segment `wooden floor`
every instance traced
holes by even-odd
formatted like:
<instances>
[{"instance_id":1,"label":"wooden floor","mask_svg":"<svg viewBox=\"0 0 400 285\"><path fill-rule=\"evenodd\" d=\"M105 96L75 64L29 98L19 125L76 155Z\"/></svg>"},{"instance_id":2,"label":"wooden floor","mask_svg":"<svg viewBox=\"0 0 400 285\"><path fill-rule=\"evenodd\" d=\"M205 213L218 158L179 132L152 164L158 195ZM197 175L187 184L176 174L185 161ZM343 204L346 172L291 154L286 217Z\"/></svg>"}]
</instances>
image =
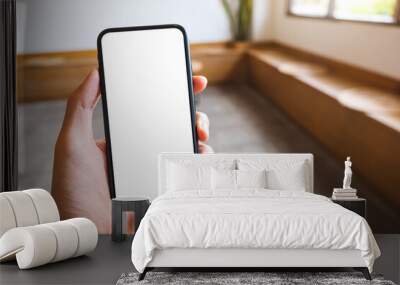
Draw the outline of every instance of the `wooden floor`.
<instances>
[{"instance_id":1,"label":"wooden floor","mask_svg":"<svg viewBox=\"0 0 400 285\"><path fill-rule=\"evenodd\" d=\"M237 152L306 153L313 153L315 161L315 192L324 195L330 195L333 187L340 186L343 178L343 162L335 160L333 155L314 139L303 129L299 127L269 101L247 86L241 85L221 85L208 87L206 93L198 97L198 110L208 113L211 123L211 131L209 144L218 152L233 153ZM57 135L61 125L65 107L65 101L48 101L36 103L25 104L19 105L20 139L20 188L41 187L50 190L51 180L53 150ZM368 220L376 233L397 233L394 229L400 229L400 224L393 213L388 213L378 197L374 196L374 189L370 188L355 172L353 186L359 189L360 195L368 198ZM101 108L97 108L94 118L95 136L103 137L103 125Z\"/></svg>"}]
</instances>

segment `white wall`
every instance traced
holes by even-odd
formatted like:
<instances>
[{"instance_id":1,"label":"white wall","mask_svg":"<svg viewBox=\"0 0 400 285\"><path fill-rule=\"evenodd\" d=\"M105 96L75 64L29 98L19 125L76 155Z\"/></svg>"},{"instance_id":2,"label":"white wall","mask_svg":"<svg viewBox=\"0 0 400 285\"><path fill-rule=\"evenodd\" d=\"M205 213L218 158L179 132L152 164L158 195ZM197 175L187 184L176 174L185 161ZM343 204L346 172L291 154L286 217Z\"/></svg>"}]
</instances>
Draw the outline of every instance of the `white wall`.
<instances>
[{"instance_id":1,"label":"white wall","mask_svg":"<svg viewBox=\"0 0 400 285\"><path fill-rule=\"evenodd\" d=\"M220 1L216 0L17 0L18 33L23 36L18 36L18 52L28 53L73 50L92 49L96 48L96 38L98 33L105 28L109 27L139 25L149 25L171 23L177 23L183 25L187 31L191 42L202 42L225 41L231 38L229 23ZM267 31L270 10L270 0L255 0L253 36L255 40L266 40L272 33Z\"/></svg>"},{"instance_id":2,"label":"white wall","mask_svg":"<svg viewBox=\"0 0 400 285\"><path fill-rule=\"evenodd\" d=\"M191 42L202 42L225 41L231 38L229 23L219 0L17 0L18 36L18 53L29 53L71 50L96 49L96 37L101 30L107 27L172 23L182 24L187 30ZM400 80L400 27L344 22L335 22L323 20L310 20L286 16L286 0L254 0L253 40L258 41L272 39L325 56L352 64L396 78Z\"/></svg>"},{"instance_id":3,"label":"white wall","mask_svg":"<svg viewBox=\"0 0 400 285\"><path fill-rule=\"evenodd\" d=\"M280 0L273 0L273 5L272 20L273 38L277 41L331 58L348 63L398 79L400 79L400 27L347 22L337 22L322 20L312 20L286 16L286 1Z\"/></svg>"},{"instance_id":4,"label":"white wall","mask_svg":"<svg viewBox=\"0 0 400 285\"><path fill-rule=\"evenodd\" d=\"M254 5L252 29L252 39L255 41L262 41L271 40L273 36L273 25L272 21L273 3L274 0L253 0ZM213 0L218 1L220 0Z\"/></svg>"}]
</instances>

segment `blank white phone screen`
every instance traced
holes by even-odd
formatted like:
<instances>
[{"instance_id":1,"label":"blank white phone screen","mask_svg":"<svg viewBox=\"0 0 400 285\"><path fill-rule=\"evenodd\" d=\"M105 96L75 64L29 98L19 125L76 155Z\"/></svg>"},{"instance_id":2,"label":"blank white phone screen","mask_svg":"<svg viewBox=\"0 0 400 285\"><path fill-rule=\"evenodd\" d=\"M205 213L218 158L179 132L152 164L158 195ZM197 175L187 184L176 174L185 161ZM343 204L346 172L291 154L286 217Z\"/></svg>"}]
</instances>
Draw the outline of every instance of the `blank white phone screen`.
<instances>
[{"instance_id":1,"label":"blank white phone screen","mask_svg":"<svg viewBox=\"0 0 400 285\"><path fill-rule=\"evenodd\" d=\"M186 63L184 37L182 32L176 28L165 28L133 31L126 31L105 33L101 39L104 76L114 178L115 192L115 197L148 197L152 199L158 195L158 155L163 152L194 152L191 110L187 69Z\"/></svg>"}]
</instances>

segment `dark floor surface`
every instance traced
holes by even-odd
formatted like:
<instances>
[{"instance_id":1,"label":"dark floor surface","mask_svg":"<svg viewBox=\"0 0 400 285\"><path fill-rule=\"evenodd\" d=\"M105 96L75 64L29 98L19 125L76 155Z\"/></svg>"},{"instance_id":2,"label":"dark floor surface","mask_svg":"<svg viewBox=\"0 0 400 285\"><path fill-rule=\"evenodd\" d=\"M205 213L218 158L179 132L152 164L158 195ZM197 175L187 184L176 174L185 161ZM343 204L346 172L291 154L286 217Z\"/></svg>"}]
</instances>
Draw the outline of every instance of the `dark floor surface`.
<instances>
[{"instance_id":1,"label":"dark floor surface","mask_svg":"<svg viewBox=\"0 0 400 285\"><path fill-rule=\"evenodd\" d=\"M135 271L130 259L130 250L132 238L128 238L124 242L118 243L112 242L110 236L100 236L98 245L96 249L88 255L27 270L19 270L15 262L16 261L0 264L0 285L15 285L30 284L34 285L45 284L115 284L121 274ZM385 257L377 260L374 270L374 274L382 274L386 280L391 280L398 284L399 280L399 272L394 272L393 255L389 252L395 249L393 242L397 243L397 251L399 253L400 235L395 236L379 235L376 237ZM309 268L300 270L313 272L326 271L338 271L338 272L351 269L336 268L326 269ZM297 271L300 269L283 269L275 270L271 268L267 271ZM399 266L398 259L397 255L397 266Z\"/></svg>"}]
</instances>

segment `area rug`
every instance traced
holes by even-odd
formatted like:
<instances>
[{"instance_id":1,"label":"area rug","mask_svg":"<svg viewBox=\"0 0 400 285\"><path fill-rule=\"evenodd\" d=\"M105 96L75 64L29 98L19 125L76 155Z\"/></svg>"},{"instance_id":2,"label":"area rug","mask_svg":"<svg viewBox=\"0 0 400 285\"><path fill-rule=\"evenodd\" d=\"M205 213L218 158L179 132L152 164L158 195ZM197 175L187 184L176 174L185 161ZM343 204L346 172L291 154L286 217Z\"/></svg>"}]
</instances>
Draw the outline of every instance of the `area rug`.
<instances>
[{"instance_id":1,"label":"area rug","mask_svg":"<svg viewBox=\"0 0 400 285\"><path fill-rule=\"evenodd\" d=\"M282 284L286 285L299 284L329 284L327 285L364 284L395 285L392 281L384 280L382 276L378 275L373 275L373 281L366 280L361 273L357 272L242 272L153 272L148 272L144 280L138 282L138 273L132 273L122 274L116 285L153 284L161 285L168 284L174 285L193 284L233 285L238 284L265 284L269 285Z\"/></svg>"}]
</instances>

